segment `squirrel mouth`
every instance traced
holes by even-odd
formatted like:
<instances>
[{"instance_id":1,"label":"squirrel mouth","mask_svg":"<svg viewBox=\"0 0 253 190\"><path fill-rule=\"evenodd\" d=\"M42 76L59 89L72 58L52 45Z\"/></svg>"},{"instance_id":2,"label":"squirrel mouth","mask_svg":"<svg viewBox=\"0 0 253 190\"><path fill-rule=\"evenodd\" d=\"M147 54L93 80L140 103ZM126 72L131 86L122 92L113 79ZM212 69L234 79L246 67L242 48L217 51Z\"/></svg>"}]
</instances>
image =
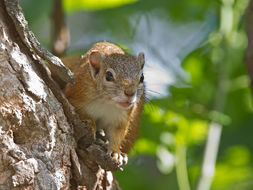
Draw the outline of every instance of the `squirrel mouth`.
<instances>
[{"instance_id":1,"label":"squirrel mouth","mask_svg":"<svg viewBox=\"0 0 253 190\"><path fill-rule=\"evenodd\" d=\"M129 102L118 102L119 105L125 108L127 108L131 106L133 104Z\"/></svg>"}]
</instances>

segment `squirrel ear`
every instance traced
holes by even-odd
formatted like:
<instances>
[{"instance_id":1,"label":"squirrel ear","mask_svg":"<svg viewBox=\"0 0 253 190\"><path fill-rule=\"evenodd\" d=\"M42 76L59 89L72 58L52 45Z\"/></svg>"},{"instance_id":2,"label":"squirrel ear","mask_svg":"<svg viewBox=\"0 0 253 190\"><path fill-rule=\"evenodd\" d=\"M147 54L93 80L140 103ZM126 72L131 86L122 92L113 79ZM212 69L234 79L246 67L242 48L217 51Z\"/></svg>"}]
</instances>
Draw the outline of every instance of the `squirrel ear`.
<instances>
[{"instance_id":1,"label":"squirrel ear","mask_svg":"<svg viewBox=\"0 0 253 190\"><path fill-rule=\"evenodd\" d=\"M89 56L89 62L92 67L93 72L94 76L98 73L101 66L101 63L103 59L103 55L97 50L93 50L93 52L92 50Z\"/></svg>"},{"instance_id":2,"label":"squirrel ear","mask_svg":"<svg viewBox=\"0 0 253 190\"><path fill-rule=\"evenodd\" d=\"M141 69L143 69L145 62L145 57L143 52L140 52L138 55L138 56L137 60L141 67Z\"/></svg>"}]
</instances>

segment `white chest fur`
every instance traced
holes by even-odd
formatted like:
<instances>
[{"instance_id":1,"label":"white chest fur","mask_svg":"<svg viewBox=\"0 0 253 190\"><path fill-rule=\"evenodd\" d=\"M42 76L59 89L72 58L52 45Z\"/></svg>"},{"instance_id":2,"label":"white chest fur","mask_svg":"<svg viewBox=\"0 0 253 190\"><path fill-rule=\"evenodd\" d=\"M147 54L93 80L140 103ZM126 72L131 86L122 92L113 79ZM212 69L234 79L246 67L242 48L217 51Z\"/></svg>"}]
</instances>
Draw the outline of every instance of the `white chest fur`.
<instances>
[{"instance_id":1,"label":"white chest fur","mask_svg":"<svg viewBox=\"0 0 253 190\"><path fill-rule=\"evenodd\" d=\"M105 129L109 127L116 127L118 124L127 119L127 112L125 109L121 108L110 102L101 99L90 103L85 106L82 111L86 113L85 114L89 115L96 123L97 130L98 129Z\"/></svg>"}]
</instances>

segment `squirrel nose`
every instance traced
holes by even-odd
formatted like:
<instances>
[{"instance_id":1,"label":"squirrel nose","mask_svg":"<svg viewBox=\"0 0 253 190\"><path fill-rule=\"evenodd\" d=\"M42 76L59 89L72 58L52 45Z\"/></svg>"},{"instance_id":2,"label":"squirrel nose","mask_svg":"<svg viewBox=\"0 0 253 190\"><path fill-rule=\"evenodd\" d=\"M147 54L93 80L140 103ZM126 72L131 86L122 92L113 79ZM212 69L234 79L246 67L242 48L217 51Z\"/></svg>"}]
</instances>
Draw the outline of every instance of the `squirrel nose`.
<instances>
[{"instance_id":1,"label":"squirrel nose","mask_svg":"<svg viewBox=\"0 0 253 190\"><path fill-rule=\"evenodd\" d=\"M135 92L126 90L125 89L124 94L129 97L130 97L134 96Z\"/></svg>"}]
</instances>

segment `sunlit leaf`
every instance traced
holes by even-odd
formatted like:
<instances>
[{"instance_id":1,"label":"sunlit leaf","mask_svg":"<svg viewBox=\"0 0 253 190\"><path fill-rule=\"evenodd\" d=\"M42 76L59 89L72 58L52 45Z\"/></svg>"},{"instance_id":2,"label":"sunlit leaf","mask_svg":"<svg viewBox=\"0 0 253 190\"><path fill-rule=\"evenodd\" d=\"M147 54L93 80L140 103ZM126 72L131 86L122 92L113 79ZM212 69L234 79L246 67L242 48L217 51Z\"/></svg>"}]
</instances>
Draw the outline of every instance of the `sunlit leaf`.
<instances>
[{"instance_id":1,"label":"sunlit leaf","mask_svg":"<svg viewBox=\"0 0 253 190\"><path fill-rule=\"evenodd\" d=\"M205 121L201 120L195 120L190 123L189 137L189 141L192 143L197 143L202 141L206 139L208 128L209 130L208 125L209 124Z\"/></svg>"},{"instance_id":2,"label":"sunlit leaf","mask_svg":"<svg viewBox=\"0 0 253 190\"><path fill-rule=\"evenodd\" d=\"M102 9L113 8L127 4L136 2L139 0L63 0L63 6L66 11L72 11L89 10L97 10Z\"/></svg>"},{"instance_id":3,"label":"sunlit leaf","mask_svg":"<svg viewBox=\"0 0 253 190\"><path fill-rule=\"evenodd\" d=\"M191 77L191 81L194 85L199 84L202 82L203 74L204 74L203 71L203 66L204 66L200 59L199 59L196 57L191 57L184 62L184 67L189 73Z\"/></svg>"},{"instance_id":4,"label":"sunlit leaf","mask_svg":"<svg viewBox=\"0 0 253 190\"><path fill-rule=\"evenodd\" d=\"M134 152L139 153L145 153L154 154L156 153L157 145L156 143L148 139L142 138L137 140L133 149Z\"/></svg>"},{"instance_id":5,"label":"sunlit leaf","mask_svg":"<svg viewBox=\"0 0 253 190\"><path fill-rule=\"evenodd\" d=\"M218 162L216 169L216 172L214 182L213 189L218 190L225 190L229 189L233 190L242 189L248 189L247 186L253 184L252 182L253 172L252 168L250 164L250 153L249 149L243 146L234 146L229 148L226 152L224 157L223 157L222 161Z\"/></svg>"},{"instance_id":6,"label":"sunlit leaf","mask_svg":"<svg viewBox=\"0 0 253 190\"><path fill-rule=\"evenodd\" d=\"M235 166L244 166L250 164L251 155L250 154L250 150L244 146L235 145L237 146L233 146L227 149L225 154L224 157L226 158L224 158L227 162L228 163Z\"/></svg>"}]
</instances>

